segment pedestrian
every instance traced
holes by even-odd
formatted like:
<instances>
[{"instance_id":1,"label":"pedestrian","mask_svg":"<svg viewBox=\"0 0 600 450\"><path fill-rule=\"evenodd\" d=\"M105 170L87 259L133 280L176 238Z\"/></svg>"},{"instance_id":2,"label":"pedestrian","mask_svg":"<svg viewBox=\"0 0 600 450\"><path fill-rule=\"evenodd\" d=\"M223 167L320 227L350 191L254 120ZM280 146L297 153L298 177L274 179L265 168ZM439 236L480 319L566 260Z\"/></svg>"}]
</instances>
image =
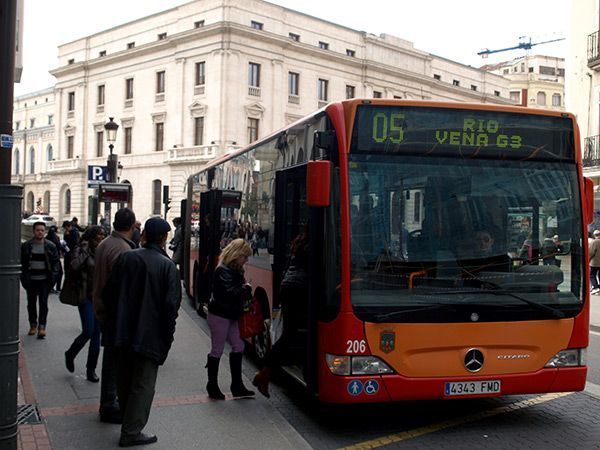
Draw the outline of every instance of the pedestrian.
<instances>
[{"instance_id":1,"label":"pedestrian","mask_svg":"<svg viewBox=\"0 0 600 450\"><path fill-rule=\"evenodd\" d=\"M44 237L46 233L46 226L44 222L35 222L33 226L33 238L21 244L21 283L27 294L27 306L30 328L28 335L33 336L37 333L38 339L44 339L46 335L46 330L48 310L48 299L50 288L57 276L59 261L58 251L55 245ZM38 315L38 300L39 302L39 318Z\"/></svg>"},{"instance_id":2,"label":"pedestrian","mask_svg":"<svg viewBox=\"0 0 600 450\"><path fill-rule=\"evenodd\" d=\"M121 208L116 212L111 235L102 241L95 251L95 264L93 282L93 304L95 313L101 327L102 336L101 343L104 348L102 360L100 404L99 412L101 422L121 424L122 416L117 396L116 377L116 358L114 349L107 335L107 331L105 326L106 312L102 296L103 290L114 264L121 254L137 247L131 240L134 230L134 225L136 220L134 212L128 208Z\"/></svg>"},{"instance_id":3,"label":"pedestrian","mask_svg":"<svg viewBox=\"0 0 600 450\"><path fill-rule=\"evenodd\" d=\"M252 253L252 249L244 239L239 238L231 241L221 252L219 264L215 270L213 277L213 296L208 306L207 320L211 335L211 350L207 358L208 382L206 389L210 398L221 400L225 398L218 385L218 371L220 359L222 355L226 340L231 346L229 357L231 375L231 392L234 397L250 396L255 394L243 385L241 371L244 342L240 336L238 321L245 307L252 300L252 287L245 281L243 267Z\"/></svg>"},{"instance_id":4,"label":"pedestrian","mask_svg":"<svg viewBox=\"0 0 600 450\"><path fill-rule=\"evenodd\" d=\"M165 361L174 339L175 327L181 300L181 284L177 269L165 252L167 237L171 228L166 220L159 218L149 218L144 225L144 247L121 254L112 271L103 296L107 311L107 323L110 329L110 335L117 353L117 384L123 416L119 445L123 447L149 444L157 441L157 437L141 432L147 423L154 395L158 369Z\"/></svg>"},{"instance_id":5,"label":"pedestrian","mask_svg":"<svg viewBox=\"0 0 600 450\"><path fill-rule=\"evenodd\" d=\"M99 224L104 230L106 235L109 235L111 231L110 229L110 225L106 219L107 218L101 217L103 218L100 218Z\"/></svg>"},{"instance_id":6,"label":"pedestrian","mask_svg":"<svg viewBox=\"0 0 600 450\"><path fill-rule=\"evenodd\" d=\"M169 242L169 249L173 252L172 257L173 262L180 268L183 261L183 239L182 235L181 218L179 217L175 217L172 222L175 227L173 239Z\"/></svg>"},{"instance_id":7,"label":"pedestrian","mask_svg":"<svg viewBox=\"0 0 600 450\"><path fill-rule=\"evenodd\" d=\"M136 248L140 247L141 241L141 222L136 220L135 224L134 225L134 230L133 235L131 240L133 241L136 246Z\"/></svg>"},{"instance_id":8,"label":"pedestrian","mask_svg":"<svg viewBox=\"0 0 600 450\"><path fill-rule=\"evenodd\" d=\"M65 267L69 267L72 254L73 251L78 244L80 239L80 234L78 228L73 226L72 222L68 221L64 221L62 225L64 231L63 235L68 251L65 253L64 260Z\"/></svg>"},{"instance_id":9,"label":"pedestrian","mask_svg":"<svg viewBox=\"0 0 600 450\"><path fill-rule=\"evenodd\" d=\"M588 249L589 251L590 279L591 285L591 289L590 293L594 295L600 295L600 284L599 280L600 268L600 230L594 230L593 235L594 239L590 244Z\"/></svg>"},{"instance_id":10,"label":"pedestrian","mask_svg":"<svg viewBox=\"0 0 600 450\"><path fill-rule=\"evenodd\" d=\"M71 271L69 276L76 277L82 281L85 295L83 302L77 306L81 321L82 330L65 353L65 362L67 370L72 373L75 371L74 363L75 358L89 340L89 345L86 369L86 377L89 382L97 383L99 379L95 371L100 351L100 327L94 312L92 298L95 260L94 260L96 248L106 236L104 229L100 226L90 226L83 234L78 245L74 251L70 266L67 270Z\"/></svg>"},{"instance_id":11,"label":"pedestrian","mask_svg":"<svg viewBox=\"0 0 600 450\"><path fill-rule=\"evenodd\" d=\"M73 217L71 221L73 228L75 229L79 232L84 232L85 230L85 228L79 225L77 217Z\"/></svg>"},{"instance_id":12,"label":"pedestrian","mask_svg":"<svg viewBox=\"0 0 600 450\"><path fill-rule=\"evenodd\" d=\"M56 247L59 255L59 259L56 276L50 289L50 293L59 293L62 285L63 269L60 258L64 256L64 252L61 240L57 233L57 227L53 225L49 227L46 239L50 240Z\"/></svg>"},{"instance_id":13,"label":"pedestrian","mask_svg":"<svg viewBox=\"0 0 600 450\"><path fill-rule=\"evenodd\" d=\"M308 270L309 248L307 234L302 232L290 242L290 258L282 279L280 288L281 310L283 325L282 335L273 346L264 361L264 367L254 376L253 385L257 387L260 393L269 398L270 396L268 389L273 368L280 365L293 342L297 340L298 330L305 327L307 322L308 294Z\"/></svg>"}]
</instances>

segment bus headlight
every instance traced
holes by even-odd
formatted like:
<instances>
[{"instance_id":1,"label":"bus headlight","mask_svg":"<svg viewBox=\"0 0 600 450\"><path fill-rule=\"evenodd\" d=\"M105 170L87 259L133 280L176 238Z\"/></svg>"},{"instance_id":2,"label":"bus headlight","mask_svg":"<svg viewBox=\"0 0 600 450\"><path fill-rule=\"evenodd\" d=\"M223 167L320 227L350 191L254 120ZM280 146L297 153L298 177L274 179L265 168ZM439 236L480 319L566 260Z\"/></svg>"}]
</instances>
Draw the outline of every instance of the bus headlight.
<instances>
[{"instance_id":1,"label":"bus headlight","mask_svg":"<svg viewBox=\"0 0 600 450\"><path fill-rule=\"evenodd\" d=\"M582 366L586 364L586 349L567 349L559 352L551 358L548 362L545 367L565 367Z\"/></svg>"},{"instance_id":2,"label":"bus headlight","mask_svg":"<svg viewBox=\"0 0 600 450\"><path fill-rule=\"evenodd\" d=\"M328 354L326 354L326 360L329 370L336 375L372 375L393 373L393 370L385 363L375 356L343 356Z\"/></svg>"}]
</instances>

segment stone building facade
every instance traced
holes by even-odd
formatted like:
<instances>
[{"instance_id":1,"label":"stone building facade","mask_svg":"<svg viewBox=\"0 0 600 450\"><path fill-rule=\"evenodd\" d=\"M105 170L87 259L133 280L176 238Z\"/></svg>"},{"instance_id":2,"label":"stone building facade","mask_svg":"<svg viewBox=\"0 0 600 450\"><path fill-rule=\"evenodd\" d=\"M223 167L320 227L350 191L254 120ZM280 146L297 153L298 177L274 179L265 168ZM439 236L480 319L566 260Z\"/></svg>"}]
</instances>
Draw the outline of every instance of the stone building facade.
<instances>
[{"instance_id":1,"label":"stone building facade","mask_svg":"<svg viewBox=\"0 0 600 450\"><path fill-rule=\"evenodd\" d=\"M131 183L133 195L131 205L141 220L161 212L162 186L169 185L172 203L169 218L179 215L179 200L185 197L185 184L188 177L213 158L245 145L333 101L355 97L372 97L511 104L509 82L503 77L415 49L412 43L391 35L375 35L355 30L259 0L240 2L229 0L196 0L171 9L59 46L58 67L51 72L56 78L56 85L48 91L49 102L54 120L49 129L36 138L35 156L39 161L33 174L14 171L13 181L25 183L25 197L31 192L35 200L49 191L49 203L42 203L48 212L61 220L77 215L83 222L94 221L90 214L96 191L87 187L87 165L106 165L108 149L104 125L111 116L120 125L114 149L120 162L119 181ZM15 121L25 121L33 112L32 95L15 98ZM41 148L52 145L52 158L43 161Z\"/></svg>"}]
</instances>

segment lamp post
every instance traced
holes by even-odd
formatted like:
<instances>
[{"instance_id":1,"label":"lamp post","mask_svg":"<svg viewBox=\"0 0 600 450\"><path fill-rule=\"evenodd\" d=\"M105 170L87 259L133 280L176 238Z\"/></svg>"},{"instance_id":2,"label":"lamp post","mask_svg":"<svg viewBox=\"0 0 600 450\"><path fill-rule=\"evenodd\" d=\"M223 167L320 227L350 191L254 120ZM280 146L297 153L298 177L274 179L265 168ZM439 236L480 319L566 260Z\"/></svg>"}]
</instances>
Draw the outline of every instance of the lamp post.
<instances>
[{"instance_id":1,"label":"lamp post","mask_svg":"<svg viewBox=\"0 0 600 450\"><path fill-rule=\"evenodd\" d=\"M116 140L116 136L119 125L113 121L113 117L109 117L109 121L104 125L107 135L107 141L109 144L109 153L107 161L108 175L108 182L113 183L117 182L118 155L113 153L114 143ZM110 226L111 222L111 202L105 202L105 219Z\"/></svg>"}]
</instances>

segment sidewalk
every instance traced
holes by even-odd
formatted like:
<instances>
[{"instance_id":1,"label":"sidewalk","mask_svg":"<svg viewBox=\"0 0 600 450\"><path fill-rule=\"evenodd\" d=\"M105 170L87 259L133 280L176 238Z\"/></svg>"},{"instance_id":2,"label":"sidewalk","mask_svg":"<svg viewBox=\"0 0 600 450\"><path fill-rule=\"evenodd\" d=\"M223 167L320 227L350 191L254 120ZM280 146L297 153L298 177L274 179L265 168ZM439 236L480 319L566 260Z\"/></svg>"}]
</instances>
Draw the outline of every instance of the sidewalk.
<instances>
[{"instance_id":1,"label":"sidewalk","mask_svg":"<svg viewBox=\"0 0 600 450\"><path fill-rule=\"evenodd\" d=\"M307 443L267 400L258 394L255 399L233 399L228 395L226 401L211 401L205 391L207 376L204 366L210 343L208 336L194 323L183 307L178 318L175 340L167 361L159 370L154 403L145 432L157 435L159 442L148 447L152 449L286 449L311 448ZM120 434L120 426L101 423L98 417L99 384L90 383L85 378L85 366L87 347L77 356L75 374L68 373L64 365L64 352L81 330L77 308L61 304L56 295L50 295L47 337L44 341L26 335L28 328L25 292L21 289L20 321L21 354L19 368L20 375L18 405L37 405L41 418L41 424L25 424L19 426L19 448L25 450L42 449L101 449L117 447ZM227 395L230 379L227 358L223 358L220 367L220 387ZM245 378L246 385L250 388L251 382ZM100 374L100 362L96 373Z\"/></svg>"}]
</instances>

